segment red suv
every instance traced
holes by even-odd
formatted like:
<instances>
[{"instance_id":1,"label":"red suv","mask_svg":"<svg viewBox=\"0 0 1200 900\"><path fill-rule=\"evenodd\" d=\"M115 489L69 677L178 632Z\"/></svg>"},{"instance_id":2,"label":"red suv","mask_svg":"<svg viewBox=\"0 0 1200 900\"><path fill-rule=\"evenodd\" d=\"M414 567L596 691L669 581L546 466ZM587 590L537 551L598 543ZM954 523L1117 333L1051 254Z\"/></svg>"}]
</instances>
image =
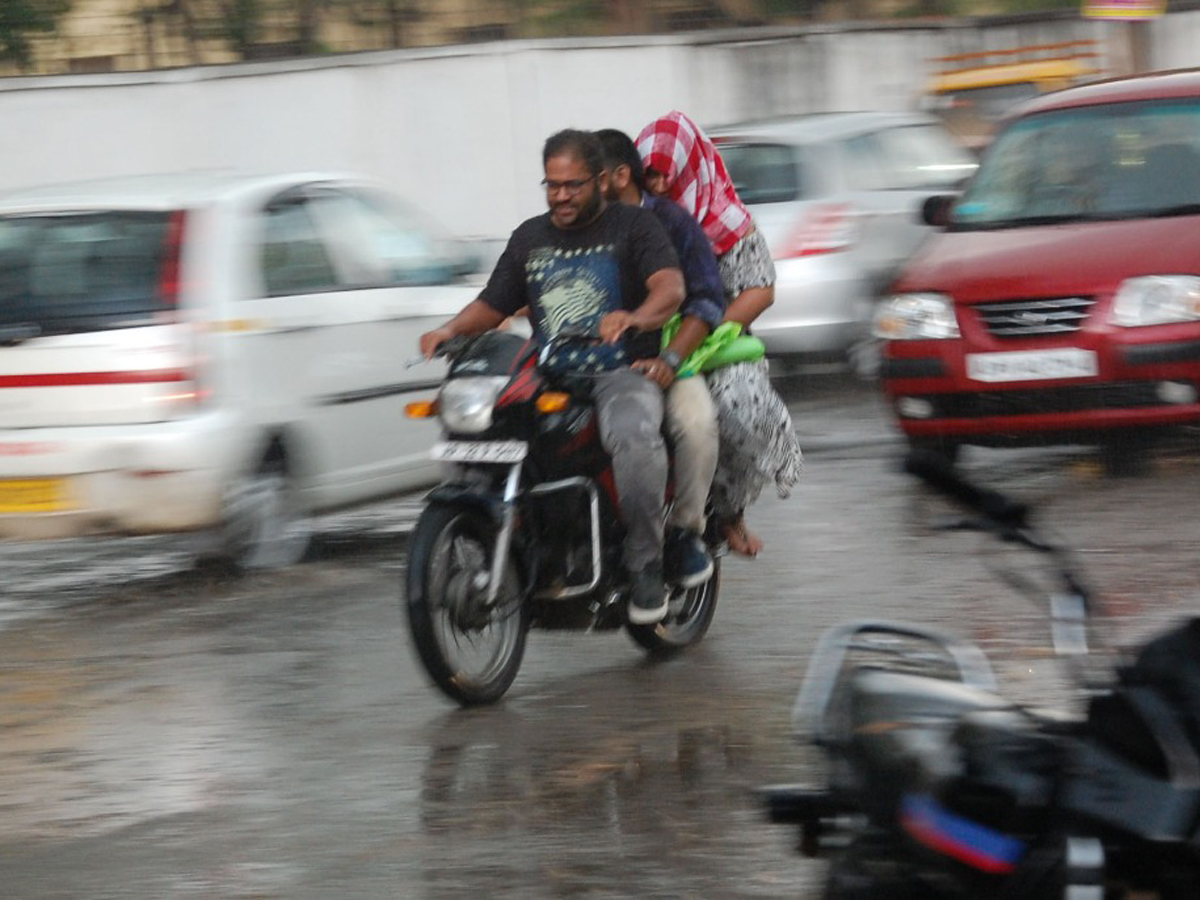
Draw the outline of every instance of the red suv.
<instances>
[{"instance_id":1,"label":"red suv","mask_svg":"<svg viewBox=\"0 0 1200 900\"><path fill-rule=\"evenodd\" d=\"M1200 422L1200 69L1112 80L1064 90L1026 103L995 139L961 197L936 198L925 205L925 221L939 226L904 268L875 317L874 332L883 342L881 374L886 395L911 446L934 448L952 457L962 444L1002 446L1041 443L1093 443L1112 451L1114 461L1165 426Z\"/></svg>"}]
</instances>

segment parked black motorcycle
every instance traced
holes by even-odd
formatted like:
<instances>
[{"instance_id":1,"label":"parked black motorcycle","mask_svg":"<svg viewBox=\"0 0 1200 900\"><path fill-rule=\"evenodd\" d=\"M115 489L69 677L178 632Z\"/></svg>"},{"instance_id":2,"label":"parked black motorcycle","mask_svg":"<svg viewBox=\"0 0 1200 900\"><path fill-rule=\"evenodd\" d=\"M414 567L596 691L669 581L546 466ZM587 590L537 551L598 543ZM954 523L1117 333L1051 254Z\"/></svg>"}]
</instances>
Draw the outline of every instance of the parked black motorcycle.
<instances>
[{"instance_id":1,"label":"parked black motorcycle","mask_svg":"<svg viewBox=\"0 0 1200 900\"><path fill-rule=\"evenodd\" d=\"M423 665L437 687L462 706L491 703L502 697L518 674L528 629L625 630L651 655L665 658L702 639L715 612L719 586L719 558L709 581L693 589L672 589L666 619L650 626L627 621L629 578L621 559L624 534L609 458L601 446L587 376L552 376L540 369L538 346L512 333L488 332L475 338L450 340L438 351L451 360L435 408L446 437L433 451L448 467L448 476L429 496L410 540L405 600L411 633ZM589 336L566 334L557 340L588 342ZM705 538L715 556L719 543L711 533Z\"/></svg>"},{"instance_id":2,"label":"parked black motorcycle","mask_svg":"<svg viewBox=\"0 0 1200 900\"><path fill-rule=\"evenodd\" d=\"M1086 900L1132 896L1177 900L1200 897L1200 618L1151 641L1132 660L1094 672L1096 657L1087 655L1092 598L1069 564L1068 553L1039 533L1026 506L968 483L936 459L914 456L907 470L971 509L974 515L949 526L988 532L1001 541L1040 553L1055 574L1058 588L1049 599L1055 650L1074 670L1086 711L1063 716L1021 708L999 696L988 660L977 646L922 626L876 621L849 622L823 634L795 704L797 736L822 748L828 767L826 783L818 788L772 787L762 793L771 821L800 825L800 852L831 860L824 895L829 900L906 900L918 898L1059 898Z\"/></svg>"}]
</instances>

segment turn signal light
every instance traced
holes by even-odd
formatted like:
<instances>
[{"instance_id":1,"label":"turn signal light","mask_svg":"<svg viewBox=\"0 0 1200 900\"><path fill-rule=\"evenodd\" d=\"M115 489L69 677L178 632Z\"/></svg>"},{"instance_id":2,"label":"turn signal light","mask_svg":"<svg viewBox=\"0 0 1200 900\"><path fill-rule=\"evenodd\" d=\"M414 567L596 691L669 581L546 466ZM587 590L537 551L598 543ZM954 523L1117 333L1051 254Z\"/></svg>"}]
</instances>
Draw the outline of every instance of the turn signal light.
<instances>
[{"instance_id":1,"label":"turn signal light","mask_svg":"<svg viewBox=\"0 0 1200 900\"><path fill-rule=\"evenodd\" d=\"M538 411L545 414L558 412L562 411L568 407L570 398L569 394L562 392L545 392L538 397L535 404Z\"/></svg>"},{"instance_id":2,"label":"turn signal light","mask_svg":"<svg viewBox=\"0 0 1200 900\"><path fill-rule=\"evenodd\" d=\"M419 419L424 419L436 417L438 413L438 404L437 400L422 400L406 404L405 409L405 414L408 418Z\"/></svg>"}]
</instances>

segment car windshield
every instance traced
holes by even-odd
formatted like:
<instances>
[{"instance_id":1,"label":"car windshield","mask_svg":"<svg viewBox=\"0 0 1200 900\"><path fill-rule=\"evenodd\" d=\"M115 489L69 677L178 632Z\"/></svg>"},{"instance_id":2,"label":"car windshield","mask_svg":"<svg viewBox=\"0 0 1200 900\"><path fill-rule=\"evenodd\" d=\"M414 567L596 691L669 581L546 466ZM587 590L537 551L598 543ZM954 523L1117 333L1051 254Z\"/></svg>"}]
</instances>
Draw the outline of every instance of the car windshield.
<instances>
[{"instance_id":1,"label":"car windshield","mask_svg":"<svg viewBox=\"0 0 1200 900\"><path fill-rule=\"evenodd\" d=\"M52 334L145 324L170 305L160 289L171 214L116 211L57 215L25 215L0 217L0 326L23 326L38 334Z\"/></svg>"},{"instance_id":2,"label":"car windshield","mask_svg":"<svg viewBox=\"0 0 1200 900\"><path fill-rule=\"evenodd\" d=\"M998 135L976 174L952 212L951 226L954 231L1090 220L1116 220L1193 213L1200 207L1200 98L1182 101L1109 104L1041 113L1018 120Z\"/></svg>"}]
</instances>

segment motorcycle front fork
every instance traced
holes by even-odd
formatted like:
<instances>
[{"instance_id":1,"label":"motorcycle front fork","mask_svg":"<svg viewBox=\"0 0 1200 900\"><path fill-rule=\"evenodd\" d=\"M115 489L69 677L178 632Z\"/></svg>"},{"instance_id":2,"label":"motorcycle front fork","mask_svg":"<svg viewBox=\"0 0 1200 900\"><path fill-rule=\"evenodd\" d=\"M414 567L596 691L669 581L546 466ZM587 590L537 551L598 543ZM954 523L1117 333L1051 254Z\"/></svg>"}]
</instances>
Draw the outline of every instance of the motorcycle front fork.
<instances>
[{"instance_id":1,"label":"motorcycle front fork","mask_svg":"<svg viewBox=\"0 0 1200 900\"><path fill-rule=\"evenodd\" d=\"M492 560L489 583L487 589L486 603L490 607L494 605L498 595L505 562L510 548L516 510L516 502L523 462L519 462L512 465L506 477L502 501L503 507L501 526L497 534Z\"/></svg>"}]
</instances>

